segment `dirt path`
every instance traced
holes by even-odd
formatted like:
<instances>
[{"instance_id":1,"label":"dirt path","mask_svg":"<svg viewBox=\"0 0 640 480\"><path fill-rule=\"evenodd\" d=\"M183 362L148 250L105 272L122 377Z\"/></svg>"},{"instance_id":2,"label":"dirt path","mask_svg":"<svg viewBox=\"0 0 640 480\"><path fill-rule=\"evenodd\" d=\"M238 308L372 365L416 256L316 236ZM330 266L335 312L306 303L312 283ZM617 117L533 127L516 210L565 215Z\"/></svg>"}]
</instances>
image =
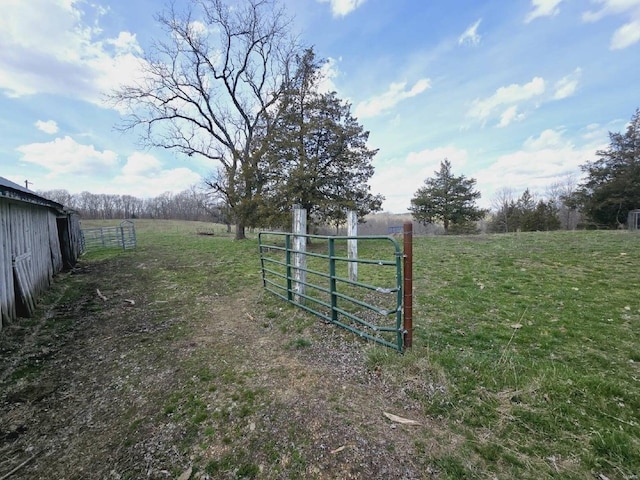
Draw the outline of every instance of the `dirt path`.
<instances>
[{"instance_id":1,"label":"dirt path","mask_svg":"<svg viewBox=\"0 0 640 480\"><path fill-rule=\"evenodd\" d=\"M175 280L157 280L150 265L133 256L85 265L57 279L49 297L41 302L38 318L22 321L2 331L0 338L0 478L50 479L199 478L440 478L428 459L445 438L448 445L456 442L436 421L423 417L415 395L429 395L435 385L417 375L413 384L403 386L366 367L364 344L349 334L285 307L256 289L230 296L211 290L194 292ZM421 426L404 426L383 417L385 411L420 421Z\"/></svg>"}]
</instances>

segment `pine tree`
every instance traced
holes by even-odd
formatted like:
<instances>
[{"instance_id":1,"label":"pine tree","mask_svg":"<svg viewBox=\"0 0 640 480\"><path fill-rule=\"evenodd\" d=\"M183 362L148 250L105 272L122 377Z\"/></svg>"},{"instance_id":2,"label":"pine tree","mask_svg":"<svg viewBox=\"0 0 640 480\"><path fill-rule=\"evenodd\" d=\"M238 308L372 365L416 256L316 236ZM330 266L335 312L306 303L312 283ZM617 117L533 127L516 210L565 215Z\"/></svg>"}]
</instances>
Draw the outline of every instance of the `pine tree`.
<instances>
[{"instance_id":1,"label":"pine tree","mask_svg":"<svg viewBox=\"0 0 640 480\"><path fill-rule=\"evenodd\" d=\"M425 185L417 190L411 202L410 210L413 214L414 218L424 224L439 221L443 222L445 233L448 233L451 225L461 226L469 222L479 220L486 214L486 210L480 209L476 206L476 200L480 198L480 192L474 190L476 179L468 179L463 176L454 176L451 170L451 164L447 158L440 165L440 170L435 172L435 177L424 180Z\"/></svg>"},{"instance_id":2,"label":"pine tree","mask_svg":"<svg viewBox=\"0 0 640 480\"><path fill-rule=\"evenodd\" d=\"M368 182L374 172L372 161L377 152L366 145L369 134L351 114L351 105L339 99L335 92L323 93L318 91L321 63L316 60L313 50L309 48L299 60L297 71L291 80L289 90L280 105L275 124L268 141L269 145L264 161L264 170L269 172L264 195L265 216L269 218L271 225L288 224L288 214L295 203L302 206L314 220L335 224L345 222L347 210L356 210L361 218L369 212L380 210L383 196L371 194Z\"/></svg>"},{"instance_id":3,"label":"pine tree","mask_svg":"<svg viewBox=\"0 0 640 480\"><path fill-rule=\"evenodd\" d=\"M609 133L610 143L609 148L597 152L598 160L583 165L582 169L586 174L586 181L581 184L577 194L577 200L583 207L583 211L593 222L611 227L616 227L626 222L629 210L640 208L640 109L637 109L628 126L625 133Z\"/></svg>"}]
</instances>

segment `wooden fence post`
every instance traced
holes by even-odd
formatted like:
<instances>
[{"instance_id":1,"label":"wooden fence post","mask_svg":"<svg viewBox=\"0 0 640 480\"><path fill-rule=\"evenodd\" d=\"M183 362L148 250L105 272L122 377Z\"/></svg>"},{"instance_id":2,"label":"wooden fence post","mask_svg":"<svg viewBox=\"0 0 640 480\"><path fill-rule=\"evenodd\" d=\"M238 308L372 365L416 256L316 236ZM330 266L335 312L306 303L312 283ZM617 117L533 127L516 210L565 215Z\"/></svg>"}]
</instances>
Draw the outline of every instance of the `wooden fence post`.
<instances>
[{"instance_id":1,"label":"wooden fence post","mask_svg":"<svg viewBox=\"0 0 640 480\"><path fill-rule=\"evenodd\" d=\"M304 303L304 299L306 278L306 246L307 240L305 236L307 228L307 211L299 205L294 205L293 210L293 224L292 229L293 235L293 274L294 278L293 289L295 293L294 297L294 301L298 303Z\"/></svg>"},{"instance_id":2,"label":"wooden fence post","mask_svg":"<svg viewBox=\"0 0 640 480\"><path fill-rule=\"evenodd\" d=\"M358 236L358 219L356 211L347 211L347 236ZM348 258L350 259L357 260L358 256L357 239L347 239ZM352 281L357 281L358 277L358 265L356 261L348 262L348 267L349 279Z\"/></svg>"}]
</instances>

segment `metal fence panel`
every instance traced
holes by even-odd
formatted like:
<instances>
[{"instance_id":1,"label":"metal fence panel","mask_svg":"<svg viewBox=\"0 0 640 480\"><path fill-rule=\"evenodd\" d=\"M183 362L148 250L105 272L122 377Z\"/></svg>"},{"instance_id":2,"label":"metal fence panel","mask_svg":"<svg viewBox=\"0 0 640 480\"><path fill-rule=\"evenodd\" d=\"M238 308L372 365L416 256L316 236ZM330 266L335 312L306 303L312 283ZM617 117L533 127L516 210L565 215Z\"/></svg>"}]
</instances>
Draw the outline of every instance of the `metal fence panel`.
<instances>
[{"instance_id":1,"label":"metal fence panel","mask_svg":"<svg viewBox=\"0 0 640 480\"><path fill-rule=\"evenodd\" d=\"M137 247L137 242L135 230L135 225L131 222L124 222L119 226L92 228L86 229L82 229L82 239L83 251L89 251L98 249L117 248L125 250Z\"/></svg>"},{"instance_id":2,"label":"metal fence panel","mask_svg":"<svg viewBox=\"0 0 640 480\"><path fill-rule=\"evenodd\" d=\"M360 336L399 351L403 350L404 333L402 322L403 280L402 268L403 254L396 239L388 236L330 236L310 235L276 232L260 232L259 237L259 247L264 288L275 295L325 320L348 330ZM358 258L350 258L346 255L349 240L357 240L360 245ZM299 250L294 247L293 237L303 237L311 244L305 249ZM349 265L354 262L359 265L359 279L353 279L350 273ZM298 267L292 260L297 254L306 256L305 267ZM299 275L296 270L303 270L305 275Z\"/></svg>"}]
</instances>

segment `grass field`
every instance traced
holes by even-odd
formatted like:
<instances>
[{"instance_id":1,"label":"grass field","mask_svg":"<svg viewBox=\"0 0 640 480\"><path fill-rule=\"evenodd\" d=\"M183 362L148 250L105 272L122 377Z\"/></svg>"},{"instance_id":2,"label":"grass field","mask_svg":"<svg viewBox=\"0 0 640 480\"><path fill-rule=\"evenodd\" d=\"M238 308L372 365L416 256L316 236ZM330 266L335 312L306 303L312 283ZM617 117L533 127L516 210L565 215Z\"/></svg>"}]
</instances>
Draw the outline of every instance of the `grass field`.
<instances>
[{"instance_id":1,"label":"grass field","mask_svg":"<svg viewBox=\"0 0 640 480\"><path fill-rule=\"evenodd\" d=\"M393 364L424 367L424 374L438 378L444 388L432 395L417 392L428 415L444 417L452 429L465 436L465 442L455 454L441 460L450 477L484 478L489 471L506 478L589 478L601 474L611 478L636 478L640 470L640 301L637 294L640 283L640 262L635 253L640 243L640 237L626 232L558 232L469 237L440 237L416 239L414 274L416 333L415 350L401 359L377 351L371 358L393 371Z\"/></svg>"},{"instance_id":2,"label":"grass field","mask_svg":"<svg viewBox=\"0 0 640 480\"><path fill-rule=\"evenodd\" d=\"M414 347L403 355L360 340L287 305L261 289L257 240L236 242L219 227L196 223L136 221L139 245L135 251L104 251L87 254L80 263L96 273L62 278L42 305L44 326L59 304L83 303L83 331L102 346L99 366L90 369L97 376L111 354L113 371L104 371L102 383L122 397L120 411L109 411L110 428L86 441L112 445L114 433L122 438L102 461L123 464L121 478L137 478L143 458L148 463L146 472L168 472L173 479L186 471L194 478L322 478L637 479L640 472L640 261L637 255L640 236L626 232L565 232L453 237L416 237L414 244ZM16 363L4 386L16 396L47 367ZM394 425L382 416L384 410L420 421L420 426ZM58 321L55 333L79 351L68 323ZM22 472L44 472L55 472L54 464L33 464ZM67 467L83 465L82 459L67 459ZM96 286L110 301L96 299ZM126 310L128 299L135 300L135 310Z\"/></svg>"}]
</instances>

